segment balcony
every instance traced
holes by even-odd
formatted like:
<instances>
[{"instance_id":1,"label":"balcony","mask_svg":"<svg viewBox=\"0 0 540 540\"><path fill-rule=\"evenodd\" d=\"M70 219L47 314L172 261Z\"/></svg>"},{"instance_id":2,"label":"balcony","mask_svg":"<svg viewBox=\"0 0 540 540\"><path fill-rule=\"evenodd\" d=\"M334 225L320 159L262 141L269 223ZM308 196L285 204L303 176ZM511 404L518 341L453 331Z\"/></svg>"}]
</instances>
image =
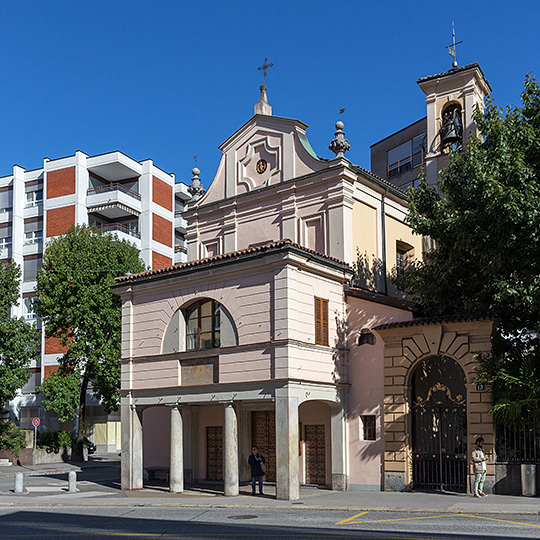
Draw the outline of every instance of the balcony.
<instances>
[{"instance_id":1,"label":"balcony","mask_svg":"<svg viewBox=\"0 0 540 540\"><path fill-rule=\"evenodd\" d=\"M115 219L132 215L139 216L142 210L140 194L127 188L123 184L117 183L111 183L109 184L88 189L87 194L87 205L89 213L98 213L110 219Z\"/></svg>"},{"instance_id":2,"label":"balcony","mask_svg":"<svg viewBox=\"0 0 540 540\"><path fill-rule=\"evenodd\" d=\"M184 246L180 244L175 244L174 249L175 253L174 254L174 264L177 264L187 262L187 247Z\"/></svg>"},{"instance_id":3,"label":"balcony","mask_svg":"<svg viewBox=\"0 0 540 540\"><path fill-rule=\"evenodd\" d=\"M136 245L140 250L140 240L141 236L139 232L121 223L109 223L97 227L98 231L108 232L114 234L121 240L126 240L131 243Z\"/></svg>"},{"instance_id":4,"label":"balcony","mask_svg":"<svg viewBox=\"0 0 540 540\"><path fill-rule=\"evenodd\" d=\"M182 212L175 212L174 225L175 229L184 234L186 234L187 230L187 224L186 220L182 217Z\"/></svg>"}]
</instances>

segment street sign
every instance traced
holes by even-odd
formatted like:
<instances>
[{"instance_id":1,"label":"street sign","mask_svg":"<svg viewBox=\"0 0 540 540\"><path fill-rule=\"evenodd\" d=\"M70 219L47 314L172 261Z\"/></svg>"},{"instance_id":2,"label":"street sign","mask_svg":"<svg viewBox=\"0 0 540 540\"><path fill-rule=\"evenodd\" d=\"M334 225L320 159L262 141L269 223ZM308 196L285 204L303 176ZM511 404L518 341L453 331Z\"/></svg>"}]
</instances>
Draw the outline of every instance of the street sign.
<instances>
[{"instance_id":1,"label":"street sign","mask_svg":"<svg viewBox=\"0 0 540 540\"><path fill-rule=\"evenodd\" d=\"M33 417L32 424L34 427L38 427L40 423L40 419L37 417L35 417L34 419Z\"/></svg>"}]
</instances>

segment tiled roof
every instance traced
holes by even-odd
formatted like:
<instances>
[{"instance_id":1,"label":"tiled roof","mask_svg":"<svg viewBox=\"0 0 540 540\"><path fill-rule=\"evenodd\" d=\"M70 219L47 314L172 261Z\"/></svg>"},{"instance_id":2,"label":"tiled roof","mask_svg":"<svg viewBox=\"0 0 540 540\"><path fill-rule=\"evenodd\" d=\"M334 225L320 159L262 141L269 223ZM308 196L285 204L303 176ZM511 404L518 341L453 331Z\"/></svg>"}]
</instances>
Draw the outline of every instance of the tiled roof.
<instances>
[{"instance_id":1,"label":"tiled roof","mask_svg":"<svg viewBox=\"0 0 540 540\"><path fill-rule=\"evenodd\" d=\"M492 321L493 319L486 317L455 316L454 316L448 316L444 317L423 317L414 319L407 321L403 321L392 323L385 323L374 328L374 330L384 330L388 329L430 325L441 324L445 324L459 322L469 322Z\"/></svg>"},{"instance_id":2,"label":"tiled roof","mask_svg":"<svg viewBox=\"0 0 540 540\"><path fill-rule=\"evenodd\" d=\"M287 248L302 252L307 255L311 255L338 266L348 271L352 272L351 267L346 263L338 259L301 246L288 239L272 242L261 245L247 248L224 254L170 266L158 269L122 276L116 278L116 284L121 284L135 281L159 275L171 275L184 270L211 266L217 263L240 260L249 256L279 251Z\"/></svg>"},{"instance_id":3,"label":"tiled roof","mask_svg":"<svg viewBox=\"0 0 540 540\"><path fill-rule=\"evenodd\" d=\"M387 180L364 168L354 164L352 164L353 168L358 172L360 172L366 175L372 179L377 181L382 184L386 185L393 190L399 193L401 196L406 197L406 192L399 187Z\"/></svg>"},{"instance_id":4,"label":"tiled roof","mask_svg":"<svg viewBox=\"0 0 540 540\"><path fill-rule=\"evenodd\" d=\"M457 73L471 69L478 68L485 80L485 77L478 63L476 62L460 67L451 69L444 72L428 76L422 77L416 82L419 83L433 79L438 78L442 78Z\"/></svg>"}]
</instances>

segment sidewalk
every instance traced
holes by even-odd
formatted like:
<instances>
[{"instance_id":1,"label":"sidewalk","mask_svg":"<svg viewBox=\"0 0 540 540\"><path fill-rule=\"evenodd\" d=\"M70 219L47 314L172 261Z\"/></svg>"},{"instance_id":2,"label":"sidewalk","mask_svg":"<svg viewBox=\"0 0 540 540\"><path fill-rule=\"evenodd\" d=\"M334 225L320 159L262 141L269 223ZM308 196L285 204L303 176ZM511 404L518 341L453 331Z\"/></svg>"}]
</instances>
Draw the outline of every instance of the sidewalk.
<instances>
[{"instance_id":1,"label":"sidewalk","mask_svg":"<svg viewBox=\"0 0 540 540\"><path fill-rule=\"evenodd\" d=\"M351 515L364 511L391 511L425 513L540 515L540 497L527 497L500 495L492 495L478 500L467 494L445 493L424 493L418 492L406 493L371 491L354 491L340 492L304 486L300 488L300 498L296 501L275 500L275 486L267 485L263 496L252 496L250 486L241 486L239 497L224 497L217 484L192 487L179 494L168 493L165 483L131 492L122 492L119 488L119 460L115 459L95 458L89 462L80 464L70 463L36 466L36 472L27 467L0 467L0 506L67 506L169 506L237 508L273 508L350 511ZM16 472L23 472L25 489L29 490L22 494L14 494L13 483ZM67 474L72 470L77 471L77 493L67 493ZM114 482L101 481L114 476Z\"/></svg>"}]
</instances>

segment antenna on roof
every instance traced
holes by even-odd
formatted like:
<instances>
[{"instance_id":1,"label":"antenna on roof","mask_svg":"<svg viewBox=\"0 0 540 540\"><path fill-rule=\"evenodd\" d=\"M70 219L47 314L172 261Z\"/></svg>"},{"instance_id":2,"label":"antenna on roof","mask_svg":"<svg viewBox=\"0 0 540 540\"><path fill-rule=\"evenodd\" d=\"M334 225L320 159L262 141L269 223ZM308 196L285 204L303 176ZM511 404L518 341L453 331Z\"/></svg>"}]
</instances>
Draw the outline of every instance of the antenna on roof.
<instances>
[{"instance_id":1,"label":"antenna on roof","mask_svg":"<svg viewBox=\"0 0 540 540\"><path fill-rule=\"evenodd\" d=\"M456 51L455 49L456 45L463 43L463 41L456 42L455 40L455 36L454 21L452 23L452 30L453 40L452 44L444 47L448 49L448 53L453 57L453 59L452 67L457 69L458 65L456 57Z\"/></svg>"}]
</instances>

